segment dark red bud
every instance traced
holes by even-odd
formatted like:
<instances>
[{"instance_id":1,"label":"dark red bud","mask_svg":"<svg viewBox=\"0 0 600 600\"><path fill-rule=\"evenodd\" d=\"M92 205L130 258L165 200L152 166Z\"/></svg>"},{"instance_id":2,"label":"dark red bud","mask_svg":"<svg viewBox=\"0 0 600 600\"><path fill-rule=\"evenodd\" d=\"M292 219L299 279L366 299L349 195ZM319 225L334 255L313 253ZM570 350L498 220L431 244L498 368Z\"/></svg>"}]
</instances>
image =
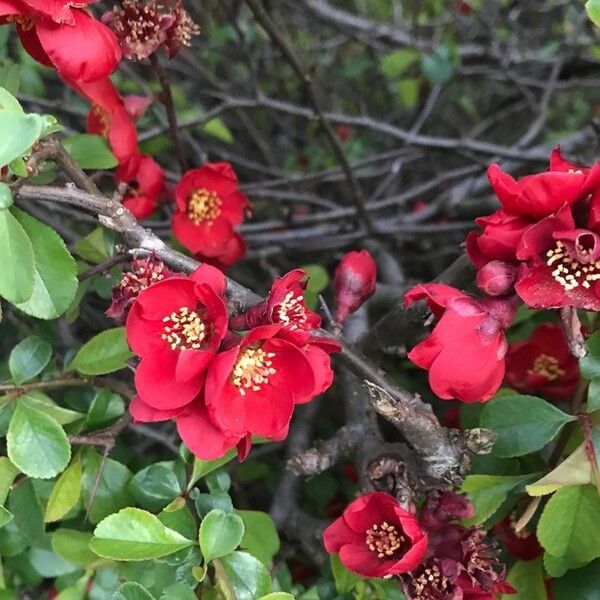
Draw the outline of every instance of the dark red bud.
<instances>
[{"instance_id":1,"label":"dark red bud","mask_svg":"<svg viewBox=\"0 0 600 600\"><path fill-rule=\"evenodd\" d=\"M336 305L336 320L340 323L344 322L347 317L354 312L374 293L376 285L377 271L376 263L366 250L347 252L336 268L334 278Z\"/></svg>"},{"instance_id":2,"label":"dark red bud","mask_svg":"<svg viewBox=\"0 0 600 600\"><path fill-rule=\"evenodd\" d=\"M478 287L485 293L490 296L499 296L504 295L512 291L517 275L517 268L509 263L499 260L495 260L488 263L478 271L476 281Z\"/></svg>"}]
</instances>

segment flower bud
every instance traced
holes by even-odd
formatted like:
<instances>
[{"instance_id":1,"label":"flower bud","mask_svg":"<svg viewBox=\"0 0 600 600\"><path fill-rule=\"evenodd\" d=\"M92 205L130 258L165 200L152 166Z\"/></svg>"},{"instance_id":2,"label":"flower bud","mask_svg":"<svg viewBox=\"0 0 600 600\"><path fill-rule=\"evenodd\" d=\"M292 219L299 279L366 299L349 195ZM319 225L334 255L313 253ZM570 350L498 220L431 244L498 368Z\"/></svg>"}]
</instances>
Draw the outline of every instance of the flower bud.
<instances>
[{"instance_id":1,"label":"flower bud","mask_svg":"<svg viewBox=\"0 0 600 600\"><path fill-rule=\"evenodd\" d=\"M336 320L340 323L344 322L348 316L357 310L375 291L377 272L377 268L374 260L366 250L347 252L336 268L334 277L336 304Z\"/></svg>"},{"instance_id":2,"label":"flower bud","mask_svg":"<svg viewBox=\"0 0 600 600\"><path fill-rule=\"evenodd\" d=\"M504 261L498 260L494 260L489 262L478 271L476 281L478 287L489 296L499 296L504 295L512 291L516 279L517 271L516 267Z\"/></svg>"}]
</instances>

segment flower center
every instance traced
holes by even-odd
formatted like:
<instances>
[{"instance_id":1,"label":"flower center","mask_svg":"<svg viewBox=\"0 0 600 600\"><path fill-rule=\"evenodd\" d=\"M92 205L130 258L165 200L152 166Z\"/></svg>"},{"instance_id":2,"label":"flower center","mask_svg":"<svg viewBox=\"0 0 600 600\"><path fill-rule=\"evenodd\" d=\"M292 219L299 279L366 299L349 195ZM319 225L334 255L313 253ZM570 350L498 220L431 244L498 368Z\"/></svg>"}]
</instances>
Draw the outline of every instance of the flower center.
<instances>
[{"instance_id":1,"label":"flower center","mask_svg":"<svg viewBox=\"0 0 600 600\"><path fill-rule=\"evenodd\" d=\"M380 524L374 524L371 528L366 531L366 538L365 542L368 548L380 558L388 557L392 556L401 548L402 544L406 541L404 536L400 534L396 527L384 521Z\"/></svg>"},{"instance_id":2,"label":"flower center","mask_svg":"<svg viewBox=\"0 0 600 600\"><path fill-rule=\"evenodd\" d=\"M275 321L280 322L285 326L293 330L300 328L306 324L307 317L302 295L294 296L294 292L291 291L287 293L282 302L277 305L274 310L275 316Z\"/></svg>"},{"instance_id":3,"label":"flower center","mask_svg":"<svg viewBox=\"0 0 600 600\"><path fill-rule=\"evenodd\" d=\"M242 396L246 395L246 390L259 391L263 385L268 385L270 376L275 374L276 370L272 365L272 359L276 354L272 352L265 352L262 348L250 346L242 351L237 360L234 366L232 376L232 382L238 389Z\"/></svg>"},{"instance_id":4,"label":"flower center","mask_svg":"<svg viewBox=\"0 0 600 600\"><path fill-rule=\"evenodd\" d=\"M222 201L217 194L204 188L200 188L192 193L188 201L188 216L194 224L198 225L202 222L211 222L218 217L221 212L220 208Z\"/></svg>"},{"instance_id":5,"label":"flower center","mask_svg":"<svg viewBox=\"0 0 600 600\"><path fill-rule=\"evenodd\" d=\"M134 261L133 266L133 270L124 273L122 278L121 285L126 289L136 294L144 290L154 283L162 280L166 277L164 264L161 262L156 262L150 259Z\"/></svg>"},{"instance_id":6,"label":"flower center","mask_svg":"<svg viewBox=\"0 0 600 600\"><path fill-rule=\"evenodd\" d=\"M561 241L557 241L555 248L546 252L546 264L553 268L552 273L553 278L568 292L580 286L589 289L594 281L600 280L600 260L584 265L572 257L567 251L564 245Z\"/></svg>"},{"instance_id":7,"label":"flower center","mask_svg":"<svg viewBox=\"0 0 600 600\"><path fill-rule=\"evenodd\" d=\"M441 593L445 592L448 588L449 582L448 578L444 576L438 566L434 564L430 567L424 569L420 575L413 580L414 591L418 600L428 600L437 597L436 592Z\"/></svg>"},{"instance_id":8,"label":"flower center","mask_svg":"<svg viewBox=\"0 0 600 600\"><path fill-rule=\"evenodd\" d=\"M532 368L527 371L527 375L541 375L545 377L550 381L553 381L565 375L565 371L559 367L559 361L554 357L541 353L534 361Z\"/></svg>"},{"instance_id":9,"label":"flower center","mask_svg":"<svg viewBox=\"0 0 600 600\"><path fill-rule=\"evenodd\" d=\"M164 332L161 337L167 342L172 350L200 349L202 343L206 338L208 334L207 327L201 315L197 312L186 307L183 307L178 310L163 318L164 325Z\"/></svg>"}]
</instances>

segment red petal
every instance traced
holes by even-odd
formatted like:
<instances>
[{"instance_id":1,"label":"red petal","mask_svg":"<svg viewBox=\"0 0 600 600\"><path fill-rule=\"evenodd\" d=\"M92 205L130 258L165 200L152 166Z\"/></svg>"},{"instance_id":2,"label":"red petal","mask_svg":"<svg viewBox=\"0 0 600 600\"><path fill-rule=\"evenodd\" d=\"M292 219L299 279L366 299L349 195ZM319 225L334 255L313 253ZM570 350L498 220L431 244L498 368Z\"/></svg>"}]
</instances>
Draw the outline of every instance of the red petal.
<instances>
[{"instance_id":1,"label":"red petal","mask_svg":"<svg viewBox=\"0 0 600 600\"><path fill-rule=\"evenodd\" d=\"M224 295L227 283L226 278L220 270L210 265L203 264L195 270L189 277L198 283L203 284L207 284L219 297Z\"/></svg>"},{"instance_id":2,"label":"red petal","mask_svg":"<svg viewBox=\"0 0 600 600\"><path fill-rule=\"evenodd\" d=\"M19 25L17 25L17 30L21 43L28 54L37 61L42 64L49 67L54 67L54 64L42 46L39 39L36 26L26 29Z\"/></svg>"},{"instance_id":3,"label":"red petal","mask_svg":"<svg viewBox=\"0 0 600 600\"><path fill-rule=\"evenodd\" d=\"M136 219L140 221L148 218L157 209L157 203L155 199L145 196L131 196L124 199L122 203L124 207L131 212Z\"/></svg>"},{"instance_id":4,"label":"red petal","mask_svg":"<svg viewBox=\"0 0 600 600\"><path fill-rule=\"evenodd\" d=\"M135 396L129 404L129 411L133 418L134 422L160 422L169 420L180 414L183 409L163 410L158 410L143 402L139 396Z\"/></svg>"},{"instance_id":5,"label":"red petal","mask_svg":"<svg viewBox=\"0 0 600 600\"><path fill-rule=\"evenodd\" d=\"M209 225L205 223L201 223L197 225L192 222L187 213L178 211L173 215L172 224L173 232L178 241L190 251L195 254L202 254L208 256L218 256L226 251L228 245L233 234L232 225L225 219L220 217L216 219Z\"/></svg>"}]
</instances>

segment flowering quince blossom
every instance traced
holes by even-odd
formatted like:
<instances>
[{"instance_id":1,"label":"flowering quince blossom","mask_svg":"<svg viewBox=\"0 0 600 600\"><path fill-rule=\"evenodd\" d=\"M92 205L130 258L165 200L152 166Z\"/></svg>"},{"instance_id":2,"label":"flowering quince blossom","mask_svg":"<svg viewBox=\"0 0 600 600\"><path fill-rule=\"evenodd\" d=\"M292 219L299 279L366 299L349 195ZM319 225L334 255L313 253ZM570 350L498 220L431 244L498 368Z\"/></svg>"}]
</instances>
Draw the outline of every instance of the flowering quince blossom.
<instances>
[{"instance_id":1,"label":"flowering quince blossom","mask_svg":"<svg viewBox=\"0 0 600 600\"><path fill-rule=\"evenodd\" d=\"M190 46L192 37L200 33L200 28L191 18L183 7L182 0L124 0L121 5L103 14L102 20L116 35L122 48L123 54L129 60L140 61L147 58L161 46L165 47L170 58L174 57L183 46Z\"/></svg>"},{"instance_id":2,"label":"flowering quince blossom","mask_svg":"<svg viewBox=\"0 0 600 600\"><path fill-rule=\"evenodd\" d=\"M578 384L579 374L579 367L577 359L570 353L568 342L562 328L556 324L547 323L539 326L531 335L528 340L515 343L510 345L506 357L506 380L516 391L523 392L537 393L552 399L558 400L571 398L575 392Z\"/></svg>"},{"instance_id":3,"label":"flowering quince blossom","mask_svg":"<svg viewBox=\"0 0 600 600\"><path fill-rule=\"evenodd\" d=\"M157 209L159 197L165 192L164 171L156 161L150 156L142 155L136 173L132 176L126 177L128 170L127 166L117 169L115 176L116 182L127 183L127 191L122 203L138 220L146 219Z\"/></svg>"},{"instance_id":4,"label":"flowering quince blossom","mask_svg":"<svg viewBox=\"0 0 600 600\"><path fill-rule=\"evenodd\" d=\"M419 522L426 530L429 542L423 562L410 572L402 574L400 578L404 592L409 600L497 600L497 594L513 594L517 591L504 581L506 568L497 560L498 550L486 540L486 532L479 528L467 528L451 523L451 521L474 516L473 505L463 496L450 492L443 492L436 497L428 498L422 509Z\"/></svg>"},{"instance_id":5,"label":"flowering quince blossom","mask_svg":"<svg viewBox=\"0 0 600 600\"><path fill-rule=\"evenodd\" d=\"M24 48L33 58L44 65L56 68L62 78L69 82L93 82L108 77L117 66L121 58L121 52L116 37L106 26L92 17L84 8L96 0L0 0L0 23L4 24L12 22L16 23L18 33Z\"/></svg>"},{"instance_id":6,"label":"flowering quince blossom","mask_svg":"<svg viewBox=\"0 0 600 600\"><path fill-rule=\"evenodd\" d=\"M558 148L552 152L549 171L515 180L493 164L488 171L488 176L503 207L490 216L476 219L483 233L470 233L467 239L467 247L470 258L477 268L483 270L494 262L496 274L500 273L500 265L504 263L505 272L515 279L514 290L528 306L536 308L559 308L569 306L591 310L600 310L600 298L598 285L600 270L600 163L595 163L591 168L581 167L564 159Z\"/></svg>"},{"instance_id":7,"label":"flowering quince blossom","mask_svg":"<svg viewBox=\"0 0 600 600\"><path fill-rule=\"evenodd\" d=\"M173 232L178 241L201 260L227 267L243 257L245 253L245 244L243 238L233 229L244 221L245 211L251 207L245 195L239 190L237 177L229 163L221 162L207 164L200 168L191 170L184 174L175 191L175 197L177 208L172 221Z\"/></svg>"},{"instance_id":8,"label":"flowering quince blossom","mask_svg":"<svg viewBox=\"0 0 600 600\"><path fill-rule=\"evenodd\" d=\"M410 351L408 357L414 364L429 371L429 381L432 391L442 399L458 399L464 402L482 402L491 398L500 386L505 374L505 355L508 347L504 332L510 325L516 312L513 300L487 299L476 299L452 287L441 284L416 285L404 297L406 307L426 298L430 309L439 321L429 336Z\"/></svg>"},{"instance_id":9,"label":"flowering quince blossom","mask_svg":"<svg viewBox=\"0 0 600 600\"><path fill-rule=\"evenodd\" d=\"M515 528L516 522L515 513L511 514L492 529L494 534L506 547L510 554L519 559L527 561L535 559L544 552L535 534L525 528L518 531Z\"/></svg>"},{"instance_id":10,"label":"flowering quince blossom","mask_svg":"<svg viewBox=\"0 0 600 600\"><path fill-rule=\"evenodd\" d=\"M206 376L205 391L207 409L212 419L221 429L241 436L248 433L273 439L281 439L286 436L295 404L307 403L331 384L331 372L329 361L311 360L306 349L295 344L301 338L288 336L282 325L266 325L251 329L237 345L218 354L211 363ZM318 352L326 354L322 349L316 348Z\"/></svg>"},{"instance_id":11,"label":"flowering quince blossom","mask_svg":"<svg viewBox=\"0 0 600 600\"><path fill-rule=\"evenodd\" d=\"M172 272L166 267L162 261L153 254L148 257L141 259L134 259L130 270L124 272L119 283L112 290L112 302L105 314L119 322L124 322L131 306L140 293L155 283L171 276Z\"/></svg>"},{"instance_id":12,"label":"flowering quince blossom","mask_svg":"<svg viewBox=\"0 0 600 600\"><path fill-rule=\"evenodd\" d=\"M365 577L382 577L401 574L416 568L425 556L428 541L427 534L419 524L415 516L402 508L394 497L384 492L373 492L359 497L347 506L342 515L325 530L323 537L325 548L331 554L339 554L340 561L350 570Z\"/></svg>"},{"instance_id":13,"label":"flowering quince blossom","mask_svg":"<svg viewBox=\"0 0 600 600\"><path fill-rule=\"evenodd\" d=\"M334 279L336 306L336 321L340 323L344 322L348 316L354 312L375 292L377 273L376 263L366 250L348 252L336 267Z\"/></svg>"},{"instance_id":14,"label":"flowering quince blossom","mask_svg":"<svg viewBox=\"0 0 600 600\"><path fill-rule=\"evenodd\" d=\"M176 409L191 403L198 395L203 387L206 370L227 332L227 311L224 300L225 281L223 276L216 268L203 264L190 277L174 276L158 282L141 292L131 307L126 321L126 333L128 342L133 352L141 358L135 374L136 389L142 401L153 408L160 410Z\"/></svg>"},{"instance_id":15,"label":"flowering quince blossom","mask_svg":"<svg viewBox=\"0 0 600 600\"><path fill-rule=\"evenodd\" d=\"M245 314L232 318L230 322L232 329L241 330L247 330L260 325L275 324L280 324L291 330L312 330L321 326L321 318L306 306L303 295L308 281L308 274L300 269L296 269L275 280L266 299L258 303Z\"/></svg>"}]
</instances>

